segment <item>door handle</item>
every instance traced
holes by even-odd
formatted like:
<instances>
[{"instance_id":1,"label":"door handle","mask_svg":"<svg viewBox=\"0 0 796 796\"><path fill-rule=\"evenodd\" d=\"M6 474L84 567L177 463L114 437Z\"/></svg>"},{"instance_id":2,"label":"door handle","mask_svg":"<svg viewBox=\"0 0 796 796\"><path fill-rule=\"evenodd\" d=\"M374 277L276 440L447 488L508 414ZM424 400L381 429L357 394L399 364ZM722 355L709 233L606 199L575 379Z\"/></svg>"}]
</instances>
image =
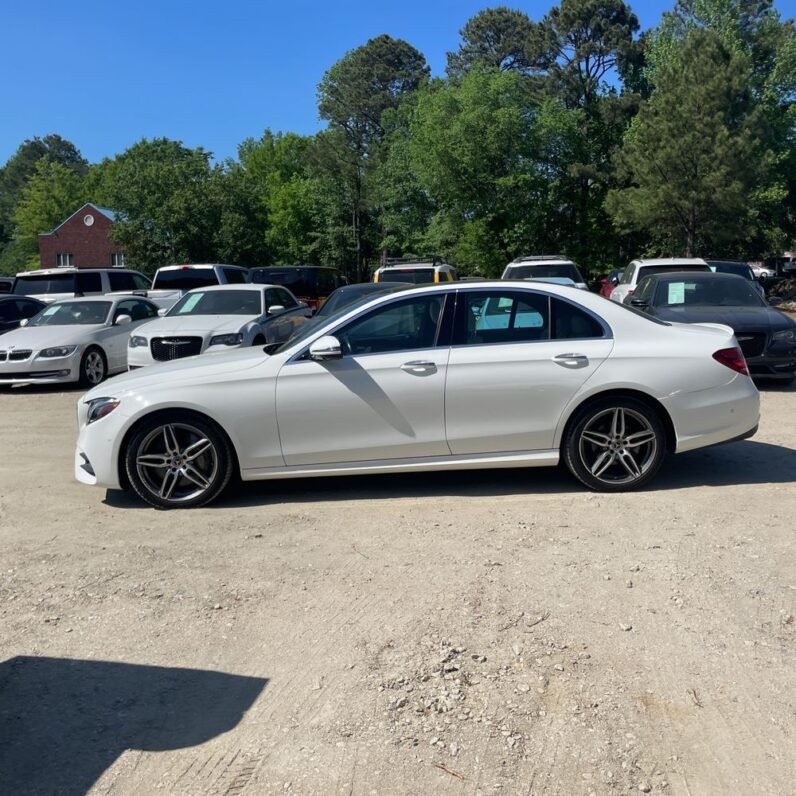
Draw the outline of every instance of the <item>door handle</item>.
<instances>
[{"instance_id":1,"label":"door handle","mask_svg":"<svg viewBox=\"0 0 796 796\"><path fill-rule=\"evenodd\" d=\"M553 359L556 363L566 367L583 367L589 364L589 358L585 355L577 353L563 353L565 354L556 355Z\"/></svg>"},{"instance_id":2,"label":"door handle","mask_svg":"<svg viewBox=\"0 0 796 796\"><path fill-rule=\"evenodd\" d=\"M423 375L435 372L437 368L435 363L430 361L411 361L400 366L403 371L417 375Z\"/></svg>"}]
</instances>

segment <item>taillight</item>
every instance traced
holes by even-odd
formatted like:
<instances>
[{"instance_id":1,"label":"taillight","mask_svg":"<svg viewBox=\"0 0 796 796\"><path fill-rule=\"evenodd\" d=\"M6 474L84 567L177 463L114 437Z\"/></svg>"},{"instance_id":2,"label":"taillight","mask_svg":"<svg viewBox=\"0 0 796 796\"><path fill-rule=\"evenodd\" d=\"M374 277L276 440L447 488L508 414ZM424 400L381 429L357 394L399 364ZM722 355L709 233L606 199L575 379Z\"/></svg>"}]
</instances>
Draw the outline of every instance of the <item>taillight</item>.
<instances>
[{"instance_id":1,"label":"taillight","mask_svg":"<svg viewBox=\"0 0 796 796\"><path fill-rule=\"evenodd\" d=\"M741 349L736 347L718 350L713 354L713 358L721 364L739 373L749 376L750 374L745 358Z\"/></svg>"}]
</instances>

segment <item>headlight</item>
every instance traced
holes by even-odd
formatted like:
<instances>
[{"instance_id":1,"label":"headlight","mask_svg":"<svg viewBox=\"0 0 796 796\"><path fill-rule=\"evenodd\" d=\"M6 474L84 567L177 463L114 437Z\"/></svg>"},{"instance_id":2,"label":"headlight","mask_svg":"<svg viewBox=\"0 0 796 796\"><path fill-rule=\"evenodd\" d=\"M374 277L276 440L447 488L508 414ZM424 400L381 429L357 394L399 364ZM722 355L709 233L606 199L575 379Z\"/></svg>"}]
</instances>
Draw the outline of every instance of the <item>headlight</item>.
<instances>
[{"instance_id":1,"label":"headlight","mask_svg":"<svg viewBox=\"0 0 796 796\"><path fill-rule=\"evenodd\" d=\"M210 346L217 345L225 345L229 346L240 345L243 339L243 335L239 333L237 334L230 334L218 335L211 338L209 344Z\"/></svg>"},{"instance_id":2,"label":"headlight","mask_svg":"<svg viewBox=\"0 0 796 796\"><path fill-rule=\"evenodd\" d=\"M786 329L774 333L772 336L774 341L791 341L796 340L796 330L792 329Z\"/></svg>"},{"instance_id":3,"label":"headlight","mask_svg":"<svg viewBox=\"0 0 796 796\"><path fill-rule=\"evenodd\" d=\"M128 345L130 348L141 347L147 347L148 343L147 338L140 336L131 336L129 339Z\"/></svg>"},{"instance_id":4,"label":"headlight","mask_svg":"<svg viewBox=\"0 0 796 796\"><path fill-rule=\"evenodd\" d=\"M117 408L120 403L118 399L107 397L95 398L88 403L87 424L90 424L105 417Z\"/></svg>"},{"instance_id":5,"label":"headlight","mask_svg":"<svg viewBox=\"0 0 796 796\"><path fill-rule=\"evenodd\" d=\"M39 356L43 358L57 358L69 356L77 350L77 345L65 346L49 348L45 349L40 352Z\"/></svg>"}]
</instances>

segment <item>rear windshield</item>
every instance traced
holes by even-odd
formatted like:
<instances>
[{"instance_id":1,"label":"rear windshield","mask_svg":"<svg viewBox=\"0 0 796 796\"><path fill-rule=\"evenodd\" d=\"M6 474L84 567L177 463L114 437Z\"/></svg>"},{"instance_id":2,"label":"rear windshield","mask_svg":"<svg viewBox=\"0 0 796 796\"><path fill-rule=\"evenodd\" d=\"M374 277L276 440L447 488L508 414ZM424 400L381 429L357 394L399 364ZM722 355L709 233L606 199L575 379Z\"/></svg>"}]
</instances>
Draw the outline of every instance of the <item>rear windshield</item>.
<instances>
[{"instance_id":1,"label":"rear windshield","mask_svg":"<svg viewBox=\"0 0 796 796\"><path fill-rule=\"evenodd\" d=\"M661 282L657 288L655 296L655 306L672 308L699 306L712 307L759 307L766 306L765 302L748 282L732 278L701 278L697 277L693 279Z\"/></svg>"},{"instance_id":2,"label":"rear windshield","mask_svg":"<svg viewBox=\"0 0 796 796\"><path fill-rule=\"evenodd\" d=\"M261 284L274 284L286 287L297 296L312 296L317 294L317 274L313 269L295 268L258 268L251 270L251 282Z\"/></svg>"},{"instance_id":3,"label":"rear windshield","mask_svg":"<svg viewBox=\"0 0 796 796\"><path fill-rule=\"evenodd\" d=\"M572 263L533 265L532 264L511 266L507 269L505 277L507 279L548 278L568 278L577 283L583 283L584 280L577 267Z\"/></svg>"},{"instance_id":4,"label":"rear windshield","mask_svg":"<svg viewBox=\"0 0 796 796\"><path fill-rule=\"evenodd\" d=\"M31 276L21 276L17 278L14 288L14 293L20 295L57 294L62 293L75 293L75 277L73 273L66 274Z\"/></svg>"},{"instance_id":5,"label":"rear windshield","mask_svg":"<svg viewBox=\"0 0 796 796\"><path fill-rule=\"evenodd\" d=\"M670 265L642 266L639 271L639 281L643 277L653 274L679 272L708 272L711 270L708 265L694 264L679 265Z\"/></svg>"},{"instance_id":6,"label":"rear windshield","mask_svg":"<svg viewBox=\"0 0 796 796\"><path fill-rule=\"evenodd\" d=\"M213 268L198 269L194 268L181 269L157 272L151 289L172 289L185 291L201 287L205 287L220 284Z\"/></svg>"},{"instance_id":7,"label":"rear windshield","mask_svg":"<svg viewBox=\"0 0 796 796\"><path fill-rule=\"evenodd\" d=\"M417 284L434 283L434 268L420 268L412 269L390 268L379 273L379 283L388 282L399 282Z\"/></svg>"},{"instance_id":8,"label":"rear windshield","mask_svg":"<svg viewBox=\"0 0 796 796\"><path fill-rule=\"evenodd\" d=\"M710 263L711 270L721 273L727 273L737 275L754 282L754 275L751 269L748 265L740 263L720 262L716 262L714 263Z\"/></svg>"}]
</instances>

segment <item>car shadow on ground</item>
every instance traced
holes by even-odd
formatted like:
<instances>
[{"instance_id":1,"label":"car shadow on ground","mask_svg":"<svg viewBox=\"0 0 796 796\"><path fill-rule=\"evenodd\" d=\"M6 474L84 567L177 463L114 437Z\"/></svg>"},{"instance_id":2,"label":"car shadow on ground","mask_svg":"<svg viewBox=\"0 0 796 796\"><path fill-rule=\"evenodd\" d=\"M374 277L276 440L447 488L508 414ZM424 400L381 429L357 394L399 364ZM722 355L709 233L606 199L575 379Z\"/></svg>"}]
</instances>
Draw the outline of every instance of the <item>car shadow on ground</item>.
<instances>
[{"instance_id":1,"label":"car shadow on ground","mask_svg":"<svg viewBox=\"0 0 796 796\"><path fill-rule=\"evenodd\" d=\"M53 395L61 393L79 395L88 391L90 387L80 386L77 382L71 383L43 385L30 384L10 385L0 385L0 390L3 394L19 396L28 395Z\"/></svg>"},{"instance_id":2,"label":"car shadow on ground","mask_svg":"<svg viewBox=\"0 0 796 796\"><path fill-rule=\"evenodd\" d=\"M199 745L235 727L266 685L268 680L219 672L73 659L19 656L0 663L0 794L58 794L70 796L84 795L124 750L167 751Z\"/></svg>"},{"instance_id":3,"label":"car shadow on ground","mask_svg":"<svg viewBox=\"0 0 796 796\"><path fill-rule=\"evenodd\" d=\"M507 495L540 495L581 493L586 490L562 467L448 471L420 473L306 478L238 483L231 486L210 508L219 509L253 507L270 504L301 503L352 500L374 500L404 498L473 497L495 497ZM746 440L669 457L647 491L656 491L706 486L716 487L773 483L796 483L796 450L771 444ZM106 492L105 504L117 508L140 508L144 505L133 494L110 490Z\"/></svg>"}]
</instances>

